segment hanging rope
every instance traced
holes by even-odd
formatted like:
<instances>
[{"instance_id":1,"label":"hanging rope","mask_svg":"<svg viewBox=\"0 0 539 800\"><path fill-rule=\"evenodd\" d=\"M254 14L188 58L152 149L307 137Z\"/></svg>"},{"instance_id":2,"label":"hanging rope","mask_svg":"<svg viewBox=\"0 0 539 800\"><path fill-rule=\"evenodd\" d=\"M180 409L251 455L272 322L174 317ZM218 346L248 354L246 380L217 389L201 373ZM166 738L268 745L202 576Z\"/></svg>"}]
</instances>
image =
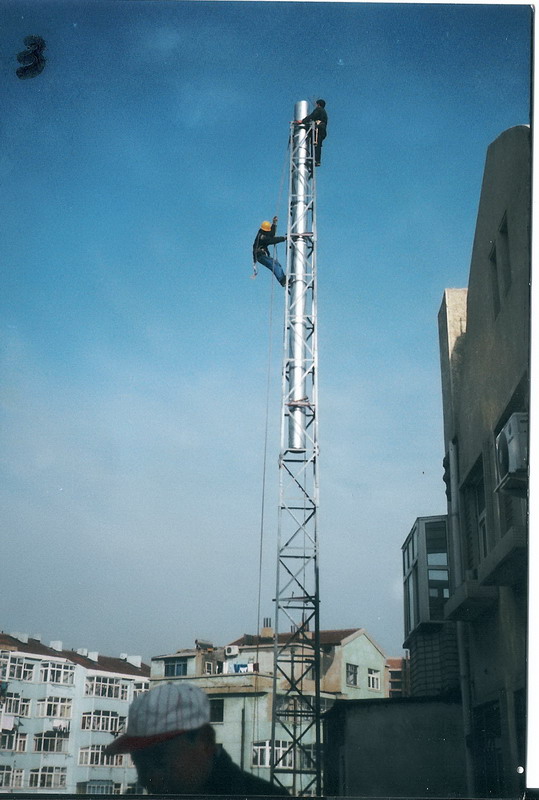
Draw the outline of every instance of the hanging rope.
<instances>
[{"instance_id":1,"label":"hanging rope","mask_svg":"<svg viewBox=\"0 0 539 800\"><path fill-rule=\"evenodd\" d=\"M263 458L259 539L259 556L258 579L256 632L256 661L259 662L262 580L263 564L263 555L265 528L266 482L267 470L267 460L269 425L270 390L271 384L271 368L273 353L273 309L275 289L275 282L272 278L271 284L268 322L269 336L267 359L265 416L264 431ZM280 208L288 158L288 150L290 146L289 138L281 172L280 183L276 207L276 217ZM253 743L258 740L258 702L257 698L258 680L258 673L255 673L255 702L253 716L253 724L252 739ZM252 278L256 277L257 271L255 262ZM274 245L273 254L276 260L276 245Z\"/></svg>"},{"instance_id":2,"label":"hanging rope","mask_svg":"<svg viewBox=\"0 0 539 800\"><path fill-rule=\"evenodd\" d=\"M282 165L280 183L276 209L277 207L277 214L280 207L285 175L288 162L289 158L290 136L287 145L287 149L285 153L285 157Z\"/></svg>"},{"instance_id":3,"label":"hanging rope","mask_svg":"<svg viewBox=\"0 0 539 800\"><path fill-rule=\"evenodd\" d=\"M265 525L266 483L269 422L269 404L271 380L271 368L273 348L273 303L275 282L272 278L271 282L269 316L268 322L269 332L269 338L267 360L265 417L264 430L263 459L260 518L259 545L258 584L257 603L257 614L255 634L256 638L256 661L259 665L260 633L261 605L263 561L263 553ZM255 673L254 687L255 693L255 702L253 714L252 742L258 741L258 673Z\"/></svg>"},{"instance_id":4,"label":"hanging rope","mask_svg":"<svg viewBox=\"0 0 539 800\"><path fill-rule=\"evenodd\" d=\"M257 635L260 629L261 586L262 578L262 559L264 532L266 481L267 459L267 450L269 419L269 402L272 350L273 311L274 289L274 282L272 279L271 284L269 319L269 337L266 392L265 429L264 438L261 507L259 559L258 599L257 606ZM290 138L289 138L282 168L276 208L277 214L280 207L284 182L285 172L288 160L288 152L290 145ZM274 245L274 258L276 258L276 245ZM258 656L258 643L257 645L257 658Z\"/></svg>"}]
</instances>

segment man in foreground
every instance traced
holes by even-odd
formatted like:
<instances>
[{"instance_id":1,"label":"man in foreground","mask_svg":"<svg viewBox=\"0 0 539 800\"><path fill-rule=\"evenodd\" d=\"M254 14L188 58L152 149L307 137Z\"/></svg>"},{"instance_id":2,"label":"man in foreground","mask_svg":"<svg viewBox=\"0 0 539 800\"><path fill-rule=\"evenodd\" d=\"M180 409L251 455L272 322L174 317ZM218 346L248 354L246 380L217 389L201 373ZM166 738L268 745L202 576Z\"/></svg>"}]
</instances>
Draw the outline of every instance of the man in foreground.
<instances>
[{"instance_id":1,"label":"man in foreground","mask_svg":"<svg viewBox=\"0 0 539 800\"><path fill-rule=\"evenodd\" d=\"M136 697L130 708L126 731L111 743L106 750L107 755L130 753L137 770L139 781L150 794L229 795L284 795L284 791L266 781L240 769L221 746L216 744L214 728L209 724L210 714L208 697L202 690L188 683L182 681L162 684Z\"/></svg>"}]
</instances>

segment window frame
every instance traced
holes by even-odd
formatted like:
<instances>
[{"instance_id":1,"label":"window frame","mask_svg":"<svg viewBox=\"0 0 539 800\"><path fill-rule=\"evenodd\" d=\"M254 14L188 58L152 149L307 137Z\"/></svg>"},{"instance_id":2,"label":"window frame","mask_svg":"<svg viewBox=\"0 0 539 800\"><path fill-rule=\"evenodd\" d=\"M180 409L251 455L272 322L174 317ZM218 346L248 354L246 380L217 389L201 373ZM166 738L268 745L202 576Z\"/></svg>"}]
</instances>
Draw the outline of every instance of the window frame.
<instances>
[{"instance_id":1,"label":"window frame","mask_svg":"<svg viewBox=\"0 0 539 800\"><path fill-rule=\"evenodd\" d=\"M9 692L5 694L4 707L4 713L12 715L26 718L30 717L30 712L31 702L30 698L22 697L18 692Z\"/></svg>"},{"instance_id":2,"label":"window frame","mask_svg":"<svg viewBox=\"0 0 539 800\"><path fill-rule=\"evenodd\" d=\"M69 733L58 731L46 731L34 735L34 743L33 752L49 754L58 753L67 753L68 749Z\"/></svg>"},{"instance_id":3,"label":"window frame","mask_svg":"<svg viewBox=\"0 0 539 800\"><path fill-rule=\"evenodd\" d=\"M100 675L86 676L84 694L88 697L104 697L113 699L124 700L128 699L128 684L120 678L113 678L109 676Z\"/></svg>"},{"instance_id":4,"label":"window frame","mask_svg":"<svg viewBox=\"0 0 539 800\"><path fill-rule=\"evenodd\" d=\"M11 651L0 651L0 679L9 681L16 680L27 682L33 682L34 678L34 672L38 662L21 657L11 655Z\"/></svg>"},{"instance_id":5,"label":"window frame","mask_svg":"<svg viewBox=\"0 0 539 800\"><path fill-rule=\"evenodd\" d=\"M345 667L346 673L345 678L347 686L358 687L359 683L358 677L359 675L359 669L358 665L351 662L347 662Z\"/></svg>"},{"instance_id":6,"label":"window frame","mask_svg":"<svg viewBox=\"0 0 539 800\"><path fill-rule=\"evenodd\" d=\"M224 723L224 698L211 697L209 698L210 708L210 723L215 724Z\"/></svg>"},{"instance_id":7,"label":"window frame","mask_svg":"<svg viewBox=\"0 0 539 800\"><path fill-rule=\"evenodd\" d=\"M75 673L75 665L66 662L52 661L41 661L39 672L39 682L46 683L50 683L64 685L74 685Z\"/></svg>"},{"instance_id":8,"label":"window frame","mask_svg":"<svg viewBox=\"0 0 539 800\"><path fill-rule=\"evenodd\" d=\"M38 699L36 716L40 718L72 719L73 698L69 698L52 696Z\"/></svg>"},{"instance_id":9,"label":"window frame","mask_svg":"<svg viewBox=\"0 0 539 800\"><path fill-rule=\"evenodd\" d=\"M30 788L65 788L67 783L67 767L44 766L30 770L29 785Z\"/></svg>"},{"instance_id":10,"label":"window frame","mask_svg":"<svg viewBox=\"0 0 539 800\"><path fill-rule=\"evenodd\" d=\"M259 768L271 768L271 763L272 745L271 740L263 740L252 743L252 767ZM286 740L275 740L275 763L278 764L279 769L293 769L294 758L294 754L291 748L292 743Z\"/></svg>"},{"instance_id":11,"label":"window frame","mask_svg":"<svg viewBox=\"0 0 539 800\"><path fill-rule=\"evenodd\" d=\"M92 744L87 746L83 746L79 748L78 759L78 766L99 767L125 767L125 754L107 755L104 752L107 745Z\"/></svg>"},{"instance_id":12,"label":"window frame","mask_svg":"<svg viewBox=\"0 0 539 800\"><path fill-rule=\"evenodd\" d=\"M0 767L0 788L5 789L9 788L14 789L18 789L23 788L24 778L24 769L2 764Z\"/></svg>"},{"instance_id":13,"label":"window frame","mask_svg":"<svg viewBox=\"0 0 539 800\"><path fill-rule=\"evenodd\" d=\"M164 677L185 677L188 673L188 657L177 657L165 660L164 671Z\"/></svg>"},{"instance_id":14,"label":"window frame","mask_svg":"<svg viewBox=\"0 0 539 800\"><path fill-rule=\"evenodd\" d=\"M126 720L126 716L121 716L118 712L109 710L94 709L83 713L81 719L81 730L99 732L117 733L125 726Z\"/></svg>"},{"instance_id":15,"label":"window frame","mask_svg":"<svg viewBox=\"0 0 539 800\"><path fill-rule=\"evenodd\" d=\"M0 734L0 752L6 752L23 753L27 752L28 733L24 733L17 731L5 731Z\"/></svg>"},{"instance_id":16,"label":"window frame","mask_svg":"<svg viewBox=\"0 0 539 800\"><path fill-rule=\"evenodd\" d=\"M381 670L373 668L367 668L367 688L372 691L381 691Z\"/></svg>"}]
</instances>

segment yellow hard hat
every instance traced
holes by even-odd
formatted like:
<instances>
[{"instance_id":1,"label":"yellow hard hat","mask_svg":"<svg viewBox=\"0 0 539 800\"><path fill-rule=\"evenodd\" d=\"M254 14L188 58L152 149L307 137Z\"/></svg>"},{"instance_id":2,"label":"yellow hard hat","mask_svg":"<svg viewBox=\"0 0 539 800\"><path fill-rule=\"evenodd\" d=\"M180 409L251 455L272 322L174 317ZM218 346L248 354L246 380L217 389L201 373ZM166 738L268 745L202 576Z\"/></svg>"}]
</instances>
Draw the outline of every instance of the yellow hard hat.
<instances>
[{"instance_id":1,"label":"yellow hard hat","mask_svg":"<svg viewBox=\"0 0 539 800\"><path fill-rule=\"evenodd\" d=\"M272 226L270 222L268 221L263 221L260 226L262 230L266 231L270 231Z\"/></svg>"}]
</instances>

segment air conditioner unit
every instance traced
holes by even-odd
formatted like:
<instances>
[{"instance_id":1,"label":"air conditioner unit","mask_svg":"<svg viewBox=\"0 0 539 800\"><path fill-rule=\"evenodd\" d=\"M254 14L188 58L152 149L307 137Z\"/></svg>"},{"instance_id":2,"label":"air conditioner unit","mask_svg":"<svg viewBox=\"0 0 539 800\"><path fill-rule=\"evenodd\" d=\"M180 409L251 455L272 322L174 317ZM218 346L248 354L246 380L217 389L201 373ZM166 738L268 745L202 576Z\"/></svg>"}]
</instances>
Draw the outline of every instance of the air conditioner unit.
<instances>
[{"instance_id":1,"label":"air conditioner unit","mask_svg":"<svg viewBox=\"0 0 539 800\"><path fill-rule=\"evenodd\" d=\"M528 457L528 414L521 412L517 412L512 414L496 438L496 455L498 478L498 484L495 490L521 495L525 494L527 485Z\"/></svg>"},{"instance_id":2,"label":"air conditioner unit","mask_svg":"<svg viewBox=\"0 0 539 800\"><path fill-rule=\"evenodd\" d=\"M228 657L233 657L239 655L239 647L234 645L230 645L225 647L225 656Z\"/></svg>"}]
</instances>

